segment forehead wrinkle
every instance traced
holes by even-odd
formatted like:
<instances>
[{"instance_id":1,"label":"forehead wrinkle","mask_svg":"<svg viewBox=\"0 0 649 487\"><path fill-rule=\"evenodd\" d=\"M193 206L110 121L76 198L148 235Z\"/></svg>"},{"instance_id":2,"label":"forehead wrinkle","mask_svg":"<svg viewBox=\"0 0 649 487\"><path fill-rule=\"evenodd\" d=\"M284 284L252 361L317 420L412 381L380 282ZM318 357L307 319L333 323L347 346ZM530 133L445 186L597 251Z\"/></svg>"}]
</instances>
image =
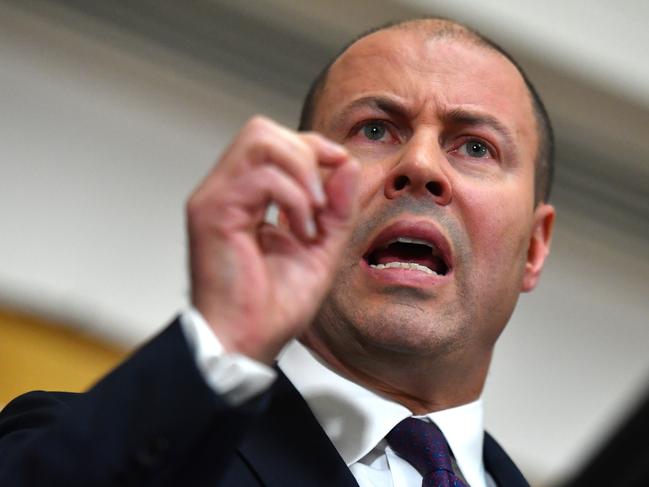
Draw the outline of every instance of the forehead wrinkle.
<instances>
[{"instance_id":1,"label":"forehead wrinkle","mask_svg":"<svg viewBox=\"0 0 649 487\"><path fill-rule=\"evenodd\" d=\"M318 102L331 97L335 111L336 99L344 99L348 86L364 90L377 88L382 91L387 89L387 94L396 98L408 110L400 112L410 120L424 118L430 123L431 107L437 121L446 121L442 118L444 107L455 107L460 100L450 96L445 86L449 81L446 77L460 73L464 68L463 61L465 57L458 49L481 50L495 56L515 69L505 57L481 44L462 37L430 36L425 31L407 30L398 34L410 38L415 42L396 42L393 38L396 32L390 30L380 31L361 39L347 49L331 66ZM458 112L448 118L470 126L482 126L489 127L502 136L504 143L518 151L523 149L516 141L523 143L520 138L528 132L527 127L520 126L508 127L499 119L484 117L461 117ZM315 119L316 125L333 127L337 125L330 116L324 117L323 111L317 111ZM360 88L353 84L354 78L347 76L349 70L354 72L371 73ZM397 78L380 76L384 69L398 69L403 75ZM504 68L502 75L493 82L510 79L511 70ZM450 54L438 53L440 46L452 49ZM375 104L372 108L384 111ZM526 89L525 98L531 99ZM421 90L422 83L427 89ZM445 62L437 62L438 58ZM515 76L521 77L517 71Z\"/></svg>"}]
</instances>

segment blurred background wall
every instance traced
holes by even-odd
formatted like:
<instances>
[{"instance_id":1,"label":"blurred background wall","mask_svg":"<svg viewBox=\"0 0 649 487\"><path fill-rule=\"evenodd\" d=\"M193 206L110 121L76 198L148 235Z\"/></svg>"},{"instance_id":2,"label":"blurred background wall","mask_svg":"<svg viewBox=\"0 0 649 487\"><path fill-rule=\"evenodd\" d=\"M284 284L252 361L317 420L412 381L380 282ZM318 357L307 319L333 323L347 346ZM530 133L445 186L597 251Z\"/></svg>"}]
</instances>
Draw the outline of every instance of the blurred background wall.
<instances>
[{"instance_id":1,"label":"blurred background wall","mask_svg":"<svg viewBox=\"0 0 649 487\"><path fill-rule=\"evenodd\" d=\"M553 201L559 209L553 252L538 290L524 297L500 343L485 394L487 426L516 459L535 485L555 485L576 470L623 418L648 386L649 370L649 83L647 18L649 3L639 0L590 2L513 0L483 1L370 0L314 2L283 0L211 0L182 2L167 0L0 0L0 404L22 391L35 388L85 388L130 349L162 327L187 301L183 205L186 197L242 123L254 113L263 113L293 127L309 81L344 42L370 26L423 13L449 16L467 22L511 50L531 74L546 101L557 131L559 159Z\"/></svg>"}]
</instances>

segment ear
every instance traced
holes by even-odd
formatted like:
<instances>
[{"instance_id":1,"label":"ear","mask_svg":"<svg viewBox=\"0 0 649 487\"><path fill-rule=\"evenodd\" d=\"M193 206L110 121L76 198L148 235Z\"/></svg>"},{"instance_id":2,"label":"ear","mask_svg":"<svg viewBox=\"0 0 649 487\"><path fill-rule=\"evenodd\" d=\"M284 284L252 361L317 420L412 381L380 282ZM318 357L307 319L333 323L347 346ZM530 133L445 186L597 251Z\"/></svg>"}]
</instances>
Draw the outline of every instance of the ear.
<instances>
[{"instance_id":1,"label":"ear","mask_svg":"<svg viewBox=\"0 0 649 487\"><path fill-rule=\"evenodd\" d=\"M534 212L534 220L528 248L527 257L521 288L522 292L528 292L534 289L537 284L546 258L549 253L555 216L555 210L553 206L545 203L539 203Z\"/></svg>"}]
</instances>

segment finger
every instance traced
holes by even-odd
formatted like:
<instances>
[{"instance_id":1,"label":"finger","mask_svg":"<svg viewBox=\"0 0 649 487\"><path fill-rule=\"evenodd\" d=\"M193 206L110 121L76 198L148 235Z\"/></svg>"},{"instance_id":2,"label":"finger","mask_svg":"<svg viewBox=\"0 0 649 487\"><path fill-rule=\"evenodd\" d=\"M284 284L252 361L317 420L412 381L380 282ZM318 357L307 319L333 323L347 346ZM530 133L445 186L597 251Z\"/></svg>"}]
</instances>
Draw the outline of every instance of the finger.
<instances>
[{"instance_id":1,"label":"finger","mask_svg":"<svg viewBox=\"0 0 649 487\"><path fill-rule=\"evenodd\" d=\"M256 116L248 122L222 156L210 173L197 189L195 193L214 193L221 185L224 178L233 178L250 170L250 166L265 164L277 166L295 178L309 193L314 206L322 208L326 205L326 193L323 188L321 175L318 169L321 165L332 166L345 162L349 156L344 148L315 133L296 133L264 117Z\"/></svg>"},{"instance_id":2,"label":"finger","mask_svg":"<svg viewBox=\"0 0 649 487\"><path fill-rule=\"evenodd\" d=\"M232 180L250 170L252 166L264 164L276 165L295 177L312 195L316 204L323 204L324 194L317 170L317 158L312 148L299 137L297 133L289 130L263 116L254 116L242 128L232 142L222 154L217 162L195 192L206 192L211 193L222 184L224 179Z\"/></svg>"},{"instance_id":3,"label":"finger","mask_svg":"<svg viewBox=\"0 0 649 487\"><path fill-rule=\"evenodd\" d=\"M312 195L314 204L321 207L326 204L326 198L318 169L320 165L338 165L348 158L347 150L315 133L299 134L264 118L254 118L246 128L247 138L246 142L250 145L249 156L255 164L268 163L278 166L299 181Z\"/></svg>"},{"instance_id":4,"label":"finger","mask_svg":"<svg viewBox=\"0 0 649 487\"><path fill-rule=\"evenodd\" d=\"M306 132L302 133L299 133L300 138L311 147L317 155L319 165L328 166L337 166L347 161L350 157L349 153L345 147L331 140L316 132Z\"/></svg>"},{"instance_id":5,"label":"finger","mask_svg":"<svg viewBox=\"0 0 649 487\"><path fill-rule=\"evenodd\" d=\"M322 219L328 222L332 220L337 222L346 223L354 216L358 205L358 193L361 169L360 165L356 159L350 158L347 162L332 170L327 180L325 187L329 202L327 208L320 213Z\"/></svg>"},{"instance_id":6,"label":"finger","mask_svg":"<svg viewBox=\"0 0 649 487\"><path fill-rule=\"evenodd\" d=\"M290 153L295 153L300 156L308 158L312 151L319 165L334 166L341 164L349 158L348 149L316 132L296 132L265 117L259 115L252 118L243 129L244 137L262 138L268 135Z\"/></svg>"},{"instance_id":7,"label":"finger","mask_svg":"<svg viewBox=\"0 0 649 487\"><path fill-rule=\"evenodd\" d=\"M313 204L319 207L326 205L326 197L318 169L317 157L313 150L305 143L292 137L284 138L278 137L279 133L268 133L255 140L250 150L250 157L255 164L260 164L276 166L299 182L310 194Z\"/></svg>"},{"instance_id":8,"label":"finger","mask_svg":"<svg viewBox=\"0 0 649 487\"><path fill-rule=\"evenodd\" d=\"M333 170L325 185L329 202L326 208L320 211L317 218L321 236L318 241L321 248L328 255L339 255L351 234L359 205L358 190L361 172L359 164L354 158Z\"/></svg>"},{"instance_id":9,"label":"finger","mask_svg":"<svg viewBox=\"0 0 649 487\"><path fill-rule=\"evenodd\" d=\"M247 207L252 214L262 215L262 220L252 222L256 227L263 222L263 213L270 201L275 202L288 221L288 225L293 233L302 240L308 241L317 237L317 228L310 199L302 186L297 183L294 179L279 169L271 166L261 166L250 171L239 184L235 184L234 189L239 198L240 204Z\"/></svg>"}]
</instances>

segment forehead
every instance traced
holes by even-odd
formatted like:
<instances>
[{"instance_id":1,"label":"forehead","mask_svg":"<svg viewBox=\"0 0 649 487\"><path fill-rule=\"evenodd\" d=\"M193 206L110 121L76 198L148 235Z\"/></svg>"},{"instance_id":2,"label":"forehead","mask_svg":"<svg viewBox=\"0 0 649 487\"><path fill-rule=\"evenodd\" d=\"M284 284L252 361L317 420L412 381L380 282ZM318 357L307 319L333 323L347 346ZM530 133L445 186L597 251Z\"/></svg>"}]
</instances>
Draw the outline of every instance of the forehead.
<instances>
[{"instance_id":1,"label":"forehead","mask_svg":"<svg viewBox=\"0 0 649 487\"><path fill-rule=\"evenodd\" d=\"M466 39L434 36L417 29L387 29L362 38L341 55L331 67L314 114L314 128L325 128L327 121L346 105L363 96L386 94L401 101L415 116L442 117L443 112L460 108L484 112L501 120L526 145L536 148L536 125L529 93L519 72L506 58L496 51Z\"/></svg>"}]
</instances>

